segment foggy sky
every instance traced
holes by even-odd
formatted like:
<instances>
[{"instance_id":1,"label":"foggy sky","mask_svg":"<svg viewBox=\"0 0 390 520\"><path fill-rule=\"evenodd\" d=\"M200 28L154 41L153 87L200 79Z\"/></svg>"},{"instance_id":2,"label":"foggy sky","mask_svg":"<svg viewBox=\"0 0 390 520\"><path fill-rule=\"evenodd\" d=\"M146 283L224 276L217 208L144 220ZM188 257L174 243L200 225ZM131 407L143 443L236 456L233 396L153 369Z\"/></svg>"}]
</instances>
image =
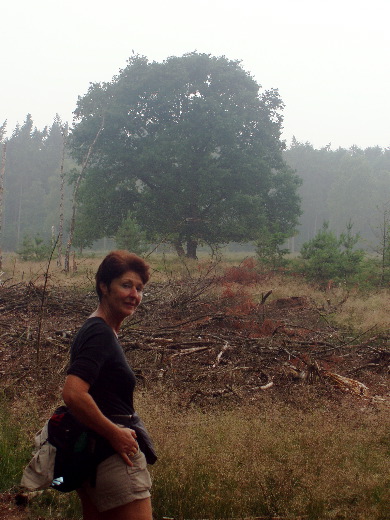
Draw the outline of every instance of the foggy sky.
<instances>
[{"instance_id":1,"label":"foggy sky","mask_svg":"<svg viewBox=\"0 0 390 520\"><path fill-rule=\"evenodd\" d=\"M90 82L108 81L123 68L133 51L156 61L195 50L242 61L243 67L252 74L264 89L278 88L285 105L283 137L289 144L293 135L300 141L309 141L317 148L331 143L331 148L357 146L390 146L390 70L389 66L390 34L388 23L390 12L390 0L372 0L368 2L354 0L279 0L273 3L261 0L200 0L186 3L181 0L151 1L119 0L70 0L63 2L48 0L14 0L1 7L0 30L2 43L0 78L0 124L7 118L9 132L30 113L38 129L51 124L57 111L63 120L71 123L78 96L86 93Z\"/></svg>"}]
</instances>

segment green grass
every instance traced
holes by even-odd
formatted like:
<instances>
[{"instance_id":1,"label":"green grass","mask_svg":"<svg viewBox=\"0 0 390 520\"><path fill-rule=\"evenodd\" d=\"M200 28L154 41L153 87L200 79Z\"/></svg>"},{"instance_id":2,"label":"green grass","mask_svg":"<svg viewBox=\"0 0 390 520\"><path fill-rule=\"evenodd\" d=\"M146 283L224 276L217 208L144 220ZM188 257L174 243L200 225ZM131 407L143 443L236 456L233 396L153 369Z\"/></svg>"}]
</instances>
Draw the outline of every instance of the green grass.
<instances>
[{"instance_id":1,"label":"green grass","mask_svg":"<svg viewBox=\"0 0 390 520\"><path fill-rule=\"evenodd\" d=\"M4 399L0 399L0 465L1 469L0 474L0 492L3 492L19 484L21 477L23 468L29 460L31 455L31 445L30 441L26 436L23 430L23 423L12 415Z\"/></svg>"},{"instance_id":2,"label":"green grass","mask_svg":"<svg viewBox=\"0 0 390 520\"><path fill-rule=\"evenodd\" d=\"M16 403L7 402L5 398L0 398L0 493L17 488L19 486L23 470L30 460L32 456L34 441L34 432L39 429L39 421L33 401L29 399L24 403L19 403L16 410L12 405ZM53 490L46 490L31 500L29 509L32 517L50 520L59 519L81 519L81 510L76 493L62 494Z\"/></svg>"}]
</instances>

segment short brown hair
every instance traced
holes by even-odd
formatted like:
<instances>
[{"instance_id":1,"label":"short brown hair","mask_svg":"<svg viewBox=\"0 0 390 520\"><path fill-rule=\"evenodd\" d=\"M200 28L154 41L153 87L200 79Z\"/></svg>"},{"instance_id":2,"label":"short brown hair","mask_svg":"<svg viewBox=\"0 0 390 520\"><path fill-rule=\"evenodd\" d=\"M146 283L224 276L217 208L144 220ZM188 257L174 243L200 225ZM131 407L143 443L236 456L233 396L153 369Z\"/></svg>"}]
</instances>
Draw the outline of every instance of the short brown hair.
<instances>
[{"instance_id":1,"label":"short brown hair","mask_svg":"<svg viewBox=\"0 0 390 520\"><path fill-rule=\"evenodd\" d=\"M123 250L116 250L110 252L102 261L95 276L96 282L96 291L100 301L102 297L102 292L99 284L103 283L108 287L109 287L113 279L118 278L128 271L134 271L139 275L143 283L146 284L150 277L150 266L141 258L133 253Z\"/></svg>"}]
</instances>

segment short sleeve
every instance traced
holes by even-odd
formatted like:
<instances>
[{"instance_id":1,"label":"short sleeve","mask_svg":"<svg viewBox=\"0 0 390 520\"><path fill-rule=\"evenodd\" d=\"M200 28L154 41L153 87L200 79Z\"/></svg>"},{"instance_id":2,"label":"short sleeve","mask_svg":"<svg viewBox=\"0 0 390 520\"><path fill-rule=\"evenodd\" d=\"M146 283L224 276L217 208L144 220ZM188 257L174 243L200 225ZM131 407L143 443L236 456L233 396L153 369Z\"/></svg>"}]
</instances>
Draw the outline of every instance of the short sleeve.
<instances>
[{"instance_id":1,"label":"short sleeve","mask_svg":"<svg viewBox=\"0 0 390 520\"><path fill-rule=\"evenodd\" d=\"M97 379L102 368L109 357L113 341L113 333L109 327L102 323L95 323L77 335L71 349L71 360L70 365L67 371L67 375L74 375L80 378L92 386Z\"/></svg>"}]
</instances>

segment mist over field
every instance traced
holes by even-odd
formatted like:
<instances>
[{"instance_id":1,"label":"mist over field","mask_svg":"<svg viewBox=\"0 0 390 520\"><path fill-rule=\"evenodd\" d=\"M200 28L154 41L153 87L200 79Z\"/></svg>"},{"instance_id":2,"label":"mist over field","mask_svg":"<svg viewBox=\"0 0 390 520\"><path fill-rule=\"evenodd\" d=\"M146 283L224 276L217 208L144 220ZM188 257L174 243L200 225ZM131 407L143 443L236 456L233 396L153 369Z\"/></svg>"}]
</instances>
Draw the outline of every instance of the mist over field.
<instances>
[{"instance_id":1,"label":"mist over field","mask_svg":"<svg viewBox=\"0 0 390 520\"><path fill-rule=\"evenodd\" d=\"M184 6L176 0L161 3L153 0L145 7L114 0L109 11L89 0L58 5L45 0L32 3L18 0L2 12L3 40L13 42L3 55L0 112L2 152L1 171L1 223L0 246L3 251L17 251L35 241L36 249L60 234L60 248L69 238L76 249L126 243L128 234L138 237L132 246L145 251L163 237L178 252L194 257L198 248L240 243L251 249L270 242L295 254L326 225L339 238L352 223L352 234L360 237L354 246L380 256L390 197L389 138L388 130L390 73L386 64L390 38L386 23L390 8L386 0L375 0L367 7L348 0L328 2L327 9L318 9L316 3L300 0L293 5L285 0L275 5L263 5L253 0L197 2L196 6ZM109 116L83 171L83 165L100 126L98 103L109 103L108 85L113 90L120 77L128 98L121 108L120 92L110 113L121 114L114 124ZM209 85L202 79L201 60L183 73L184 56L226 57L231 69L211 72L220 79ZM170 72L164 77L142 77L139 91L124 82L123 72L136 62L146 61ZM200 110L189 126L181 125L174 107ZM178 120L161 137L165 110ZM214 85L225 104L221 112L213 96ZM139 155L128 155L137 134ZM242 155L233 157L234 146L241 146ZM256 88L259 104L250 98ZM134 109L139 101L143 113ZM122 134L114 127L122 124ZM238 77L230 75L235 67Z\"/></svg>"},{"instance_id":2,"label":"mist over field","mask_svg":"<svg viewBox=\"0 0 390 520\"><path fill-rule=\"evenodd\" d=\"M329 147L317 148L307 142L303 143L294 140L282 153L283 159L303 183L298 188L301 214L294 230L287 237L287 246L291 252L298 252L303 244L314 237L325 222L329 222L330 229L338 235L344 231L348 222L353 222L353 232L360 234L359 246L369 253L374 254L380 240L380 230L386 205L390 200L390 151L379 146L362 149L355 146L333 150ZM63 214L68 230L71 213L72 197L76 170L81 168L67 150L62 164L63 144L63 123L59 118L43 130L37 129L30 115L23 124L13 130L11 137L5 139L7 144L2 205L2 247L4 251L15 251L21 247L24 238L38 235L46 242L50 241L53 233L58 233L60 213L60 185L64 182ZM76 247L89 247L105 235L93 236L93 224L80 212L76 225ZM96 200L98 212L104 202ZM83 217L88 228L81 230ZM214 173L210 172L210 182ZM243 239L244 244L251 241Z\"/></svg>"},{"instance_id":3,"label":"mist over field","mask_svg":"<svg viewBox=\"0 0 390 520\"><path fill-rule=\"evenodd\" d=\"M282 0L276 4L245 0L239 3L232 0L199 0L195 5L169 0L163 3L153 0L146 5L118 0L113 0L109 9L91 0L80 2L72 0L63 5L41 0L32 3L25 0L16 0L2 11L2 34L8 50L2 54L2 73L0 105L0 122L8 119L8 136L18 123L22 125L27 113L31 113L38 129L51 124L56 114L71 124L78 96L86 94L90 83L110 81L135 53L159 62L169 57L197 51L241 61L244 68L266 89L277 88L285 105L282 137L289 144L294 134L299 141L312 143L315 148L322 148L330 143L332 148L357 146L363 149L377 145L384 148L390 145L388 122L390 116L388 54L390 36L387 25L390 9L388 0L374 0L368 4L354 2L350 0L329 0L325 9L319 2L300 0L292 4L289 0Z\"/></svg>"}]
</instances>

